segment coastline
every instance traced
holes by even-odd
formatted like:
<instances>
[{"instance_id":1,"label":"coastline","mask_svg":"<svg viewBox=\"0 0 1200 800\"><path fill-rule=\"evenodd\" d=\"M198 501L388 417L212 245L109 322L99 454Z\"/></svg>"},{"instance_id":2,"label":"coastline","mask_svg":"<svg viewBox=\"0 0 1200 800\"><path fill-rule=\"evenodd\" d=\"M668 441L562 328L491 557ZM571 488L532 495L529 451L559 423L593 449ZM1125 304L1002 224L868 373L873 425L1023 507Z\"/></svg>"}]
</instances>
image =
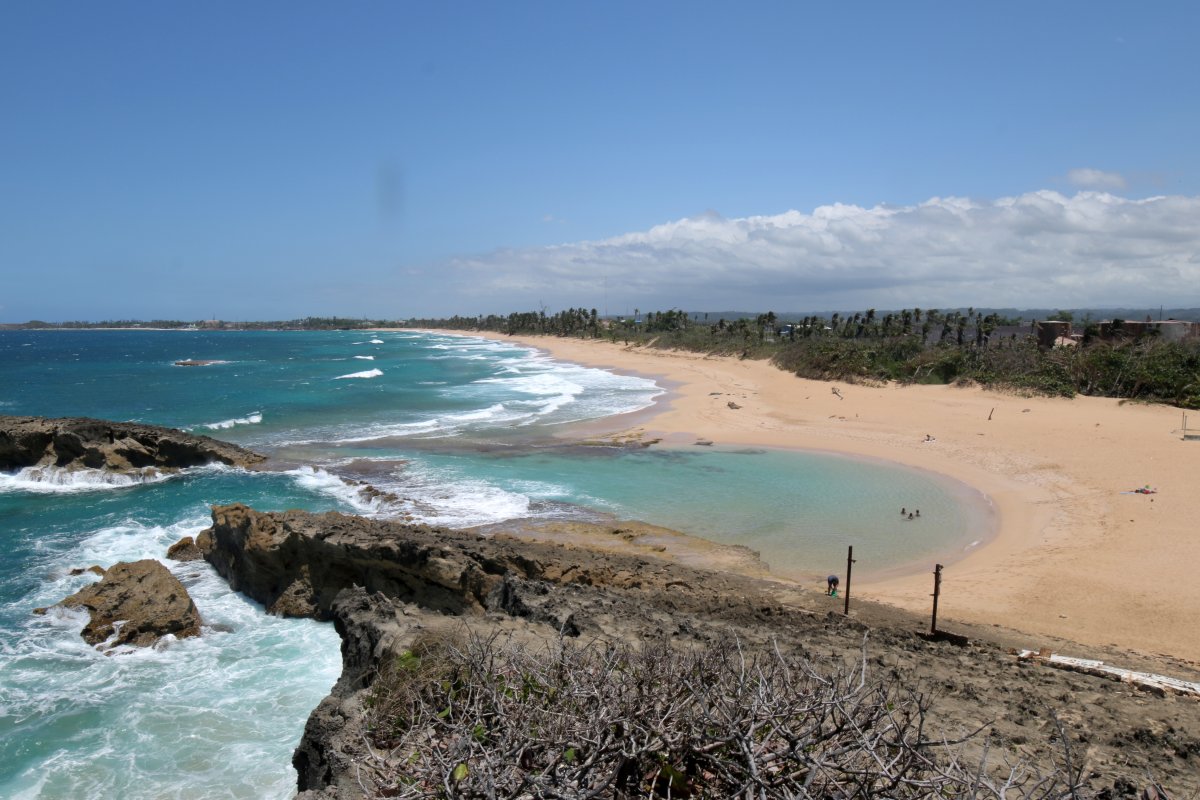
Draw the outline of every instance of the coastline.
<instances>
[{"instance_id":1,"label":"coastline","mask_svg":"<svg viewBox=\"0 0 1200 800\"><path fill-rule=\"evenodd\" d=\"M1200 662L1200 629L1193 623L1200 608L1200 583L1194 580L1193 564L1200 563L1200 541L1193 534L1193 522L1200 514L1200 448L1178 436L1180 409L1089 397L1065 398L1025 397L972 387L915 385L861 386L800 379L765 362L619 345L606 341L443 331L534 346L561 360L664 380L672 391L648 410L606 421L608 433L635 431L670 444L692 444L699 438L723 444L826 451L874 458L943 475L981 491L995 507L996 534L951 563L943 574L940 616L980 625L997 625L1031 634L1066 638L1087 646L1117 647ZM932 577L923 573L854 584L853 594L919 613L928 612ZM1130 493L1147 483L1159 490L1154 496Z\"/></svg>"}]
</instances>

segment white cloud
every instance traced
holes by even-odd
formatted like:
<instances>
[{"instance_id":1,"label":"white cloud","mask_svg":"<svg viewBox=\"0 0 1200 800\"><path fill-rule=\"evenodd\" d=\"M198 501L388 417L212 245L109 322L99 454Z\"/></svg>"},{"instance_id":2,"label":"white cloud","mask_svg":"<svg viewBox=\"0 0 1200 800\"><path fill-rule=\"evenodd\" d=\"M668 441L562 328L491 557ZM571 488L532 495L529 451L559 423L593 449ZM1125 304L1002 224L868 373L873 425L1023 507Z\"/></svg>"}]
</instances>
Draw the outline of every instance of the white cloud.
<instances>
[{"instance_id":1,"label":"white cloud","mask_svg":"<svg viewBox=\"0 0 1200 800\"><path fill-rule=\"evenodd\" d=\"M637 306L643 308L816 310L832 308L990 306L1200 305L1200 197L1166 196L1135 200L1100 192L1081 192L1071 197L1044 190L988 201L948 197L903 207L832 204L807 213L791 210L777 215L724 219L714 211L603 240L497 252L450 262L465 298L473 296L495 311L538 306L599 306L606 295L614 312Z\"/></svg>"},{"instance_id":2,"label":"white cloud","mask_svg":"<svg viewBox=\"0 0 1200 800\"><path fill-rule=\"evenodd\" d=\"M1071 169L1067 174L1067 179L1072 185L1084 189L1107 190L1120 190L1126 187L1126 180L1118 173L1089 168Z\"/></svg>"}]
</instances>

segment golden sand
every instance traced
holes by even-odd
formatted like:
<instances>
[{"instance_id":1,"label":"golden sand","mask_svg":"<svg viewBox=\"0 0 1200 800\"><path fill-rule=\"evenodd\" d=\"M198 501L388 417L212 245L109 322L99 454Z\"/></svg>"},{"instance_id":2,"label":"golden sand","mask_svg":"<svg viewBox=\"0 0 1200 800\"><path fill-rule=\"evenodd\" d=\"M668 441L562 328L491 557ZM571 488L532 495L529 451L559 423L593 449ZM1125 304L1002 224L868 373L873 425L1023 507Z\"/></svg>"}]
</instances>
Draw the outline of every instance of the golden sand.
<instances>
[{"instance_id":1,"label":"golden sand","mask_svg":"<svg viewBox=\"0 0 1200 800\"><path fill-rule=\"evenodd\" d=\"M564 361L664 379L671 391L640 424L647 436L660 436L669 443L691 443L699 439L728 444L815 449L868 456L941 473L985 492L998 512L996 537L944 570L941 616L1067 638L1084 644L1116 646L1200 661L1200 441L1182 441L1179 409L1086 397L1070 399L1017 396L978 388L893 385L874 387L799 379L764 362L557 337L480 335L536 347ZM932 577L925 573L870 583L855 582L854 593L919 612L928 610ZM630 426L631 419L608 419L614 432ZM1157 494L1130 493L1149 484Z\"/></svg>"}]
</instances>

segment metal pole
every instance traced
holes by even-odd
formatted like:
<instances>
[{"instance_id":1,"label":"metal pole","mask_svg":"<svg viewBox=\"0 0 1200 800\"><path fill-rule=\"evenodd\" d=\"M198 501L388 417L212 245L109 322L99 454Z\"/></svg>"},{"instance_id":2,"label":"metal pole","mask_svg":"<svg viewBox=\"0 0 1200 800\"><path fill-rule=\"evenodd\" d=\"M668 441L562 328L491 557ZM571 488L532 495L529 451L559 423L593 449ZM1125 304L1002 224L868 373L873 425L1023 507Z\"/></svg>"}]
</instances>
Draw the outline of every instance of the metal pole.
<instances>
[{"instance_id":1,"label":"metal pole","mask_svg":"<svg viewBox=\"0 0 1200 800\"><path fill-rule=\"evenodd\" d=\"M849 546L848 553L846 575L846 582L844 602L844 615L848 616L849 612L850 597L851 577L852 564L856 562L853 558L853 546Z\"/></svg>"},{"instance_id":2,"label":"metal pole","mask_svg":"<svg viewBox=\"0 0 1200 800\"><path fill-rule=\"evenodd\" d=\"M940 593L941 574L943 567L941 564L936 564L934 574L935 579L934 585L932 614L931 627L931 634L937 634L937 615L938 601Z\"/></svg>"}]
</instances>

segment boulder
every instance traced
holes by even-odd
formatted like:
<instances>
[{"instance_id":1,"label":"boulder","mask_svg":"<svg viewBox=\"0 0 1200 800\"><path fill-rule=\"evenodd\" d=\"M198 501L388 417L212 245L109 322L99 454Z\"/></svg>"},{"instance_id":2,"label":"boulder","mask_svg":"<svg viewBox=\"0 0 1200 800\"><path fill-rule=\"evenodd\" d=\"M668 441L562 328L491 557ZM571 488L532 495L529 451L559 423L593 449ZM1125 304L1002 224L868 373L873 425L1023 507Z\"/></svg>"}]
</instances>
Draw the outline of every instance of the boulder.
<instances>
[{"instance_id":1,"label":"boulder","mask_svg":"<svg viewBox=\"0 0 1200 800\"><path fill-rule=\"evenodd\" d=\"M194 603L181 583L158 561L148 559L135 562L120 562L106 570L103 578L58 603L67 608L87 608L91 619L80 634L91 644L109 643L113 645L128 644L147 647L170 633L180 638L199 635L202 622Z\"/></svg>"},{"instance_id":2,"label":"boulder","mask_svg":"<svg viewBox=\"0 0 1200 800\"><path fill-rule=\"evenodd\" d=\"M176 561L194 561L203 559L203 555L192 536L184 536L167 550L166 557Z\"/></svg>"}]
</instances>

